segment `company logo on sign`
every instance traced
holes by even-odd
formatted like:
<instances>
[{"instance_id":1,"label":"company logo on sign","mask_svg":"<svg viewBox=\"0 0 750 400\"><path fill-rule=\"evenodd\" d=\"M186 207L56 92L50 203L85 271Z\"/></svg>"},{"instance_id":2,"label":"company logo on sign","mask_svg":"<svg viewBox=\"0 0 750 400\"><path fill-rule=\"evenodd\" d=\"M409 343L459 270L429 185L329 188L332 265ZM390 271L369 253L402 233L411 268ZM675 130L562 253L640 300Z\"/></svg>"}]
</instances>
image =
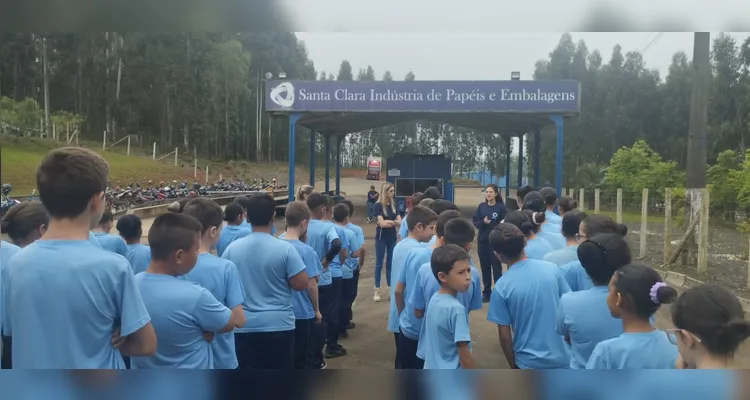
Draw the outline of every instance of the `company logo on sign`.
<instances>
[{"instance_id":1,"label":"company logo on sign","mask_svg":"<svg viewBox=\"0 0 750 400\"><path fill-rule=\"evenodd\" d=\"M286 108L290 108L294 105L295 99L294 86L289 82L284 82L273 88L270 92L270 99L276 104L282 107Z\"/></svg>"}]
</instances>

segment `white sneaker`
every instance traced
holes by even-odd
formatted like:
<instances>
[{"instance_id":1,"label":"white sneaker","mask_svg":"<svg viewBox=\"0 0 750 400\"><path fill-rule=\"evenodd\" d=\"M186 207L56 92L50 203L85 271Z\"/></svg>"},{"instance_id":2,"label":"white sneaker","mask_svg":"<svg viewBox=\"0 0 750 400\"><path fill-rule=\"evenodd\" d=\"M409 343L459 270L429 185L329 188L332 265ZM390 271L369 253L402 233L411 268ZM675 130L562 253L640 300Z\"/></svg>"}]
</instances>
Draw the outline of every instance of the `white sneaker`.
<instances>
[{"instance_id":1,"label":"white sneaker","mask_svg":"<svg viewBox=\"0 0 750 400\"><path fill-rule=\"evenodd\" d=\"M381 288L375 288L374 294L373 298L374 302L381 302L380 289Z\"/></svg>"}]
</instances>

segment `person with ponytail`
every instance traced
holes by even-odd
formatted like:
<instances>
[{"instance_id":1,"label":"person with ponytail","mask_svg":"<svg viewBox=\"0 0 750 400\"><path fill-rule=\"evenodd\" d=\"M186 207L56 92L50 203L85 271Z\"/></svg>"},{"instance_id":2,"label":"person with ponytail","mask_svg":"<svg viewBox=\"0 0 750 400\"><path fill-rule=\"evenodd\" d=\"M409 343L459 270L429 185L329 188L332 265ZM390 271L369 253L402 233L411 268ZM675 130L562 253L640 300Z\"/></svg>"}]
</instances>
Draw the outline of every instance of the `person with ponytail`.
<instances>
[{"instance_id":1,"label":"person with ponytail","mask_svg":"<svg viewBox=\"0 0 750 400\"><path fill-rule=\"evenodd\" d=\"M497 185L493 184L488 184L484 190L485 201L479 204L473 218L473 224L478 229L477 242L478 246L477 251L482 272L483 290L483 302L488 302L492 289L492 285L502 274L502 265L498 259L494 255L489 243L489 234L496 225L504 220L507 212Z\"/></svg>"},{"instance_id":2,"label":"person with ponytail","mask_svg":"<svg viewBox=\"0 0 750 400\"><path fill-rule=\"evenodd\" d=\"M680 296L671 308L672 320L676 329L668 329L670 341L678 347L680 356L676 367L683 369L725 369L733 367L734 356L738 348L750 335L750 322L745 319L742 305L735 295L725 288L714 284L705 283L689 289Z\"/></svg>"},{"instance_id":3,"label":"person with ponytail","mask_svg":"<svg viewBox=\"0 0 750 400\"><path fill-rule=\"evenodd\" d=\"M577 209L578 205L577 201L571 197L567 196L559 197L558 204L558 210L562 218L567 214Z\"/></svg>"},{"instance_id":4,"label":"person with ponytail","mask_svg":"<svg viewBox=\"0 0 750 400\"><path fill-rule=\"evenodd\" d=\"M558 225L558 226L562 224L562 217L553 211L558 199L556 190L551 187L544 187L539 190L539 194L542 196L546 208L545 213L546 219L548 223Z\"/></svg>"},{"instance_id":5,"label":"person with ponytail","mask_svg":"<svg viewBox=\"0 0 750 400\"><path fill-rule=\"evenodd\" d=\"M617 223L609 217L601 214L596 214L585 217L580 224L577 239L580 243L599 234L608 233L614 233L624 237L627 235L627 226ZM561 266L561 271L572 291L586 290L592 288L594 285L580 262L577 260Z\"/></svg>"},{"instance_id":6,"label":"person with ponytail","mask_svg":"<svg viewBox=\"0 0 750 400\"><path fill-rule=\"evenodd\" d=\"M310 185L303 185L298 188L296 195L296 199L295 200L299 201L306 202L309 195L314 192L314 187Z\"/></svg>"},{"instance_id":7,"label":"person with ponytail","mask_svg":"<svg viewBox=\"0 0 750 400\"><path fill-rule=\"evenodd\" d=\"M621 320L623 333L617 337L603 341L596 345L586 365L586 369L674 369L678 357L678 349L670 340L667 333L653 327L652 318L661 305L672 303L677 297L677 291L664 283L658 272L646 266L630 264L618 269L609 282L606 303L612 316Z\"/></svg>"},{"instance_id":8,"label":"person with ponytail","mask_svg":"<svg viewBox=\"0 0 750 400\"><path fill-rule=\"evenodd\" d=\"M561 231L565 239L566 245L564 248L556 250L547 254L544 258L544 260L554 263L559 266L561 266L578 260L577 249L579 245L577 238L579 232L580 222L588 216L585 212L575 211L565 215L562 220Z\"/></svg>"},{"instance_id":9,"label":"person with ponytail","mask_svg":"<svg viewBox=\"0 0 750 400\"><path fill-rule=\"evenodd\" d=\"M524 235L526 239L525 251L526 257L532 259L543 260L544 256L554 250L548 242L537 235L540 223L544 221L544 213L533 213L529 215L526 211L515 210L508 213L504 221L517 227Z\"/></svg>"}]
</instances>

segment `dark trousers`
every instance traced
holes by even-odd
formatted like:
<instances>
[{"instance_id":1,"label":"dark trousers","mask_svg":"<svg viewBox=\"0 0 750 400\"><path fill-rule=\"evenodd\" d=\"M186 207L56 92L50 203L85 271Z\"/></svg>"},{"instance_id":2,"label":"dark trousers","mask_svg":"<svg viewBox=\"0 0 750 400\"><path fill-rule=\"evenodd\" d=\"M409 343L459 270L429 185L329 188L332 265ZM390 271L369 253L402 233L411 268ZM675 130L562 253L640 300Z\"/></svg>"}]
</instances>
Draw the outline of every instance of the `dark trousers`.
<instances>
[{"instance_id":1,"label":"dark trousers","mask_svg":"<svg viewBox=\"0 0 750 400\"><path fill-rule=\"evenodd\" d=\"M235 349L239 364L238 369L251 370L292 370L294 366L295 342L295 330L271 332L235 333Z\"/></svg>"},{"instance_id":2,"label":"dark trousers","mask_svg":"<svg viewBox=\"0 0 750 400\"><path fill-rule=\"evenodd\" d=\"M489 296L491 293L493 283L502 276L502 265L499 259L495 255L489 243L481 241L478 244L478 252L481 270L483 285L483 295Z\"/></svg>"},{"instance_id":3,"label":"dark trousers","mask_svg":"<svg viewBox=\"0 0 750 400\"><path fill-rule=\"evenodd\" d=\"M424 360L420 359L417 355L418 340L413 340L401 333L398 340L399 340L396 357L397 357L397 368L402 369L424 369Z\"/></svg>"},{"instance_id":4,"label":"dark trousers","mask_svg":"<svg viewBox=\"0 0 750 400\"><path fill-rule=\"evenodd\" d=\"M396 332L394 332L394 336L396 351L395 363L394 368L396 369L400 369L400 365L398 357L398 350L400 333Z\"/></svg>"},{"instance_id":5,"label":"dark trousers","mask_svg":"<svg viewBox=\"0 0 750 400\"><path fill-rule=\"evenodd\" d=\"M2 335L2 354L0 364L0 369L12 369L12 356L11 358L12 350L12 342L11 337Z\"/></svg>"},{"instance_id":6,"label":"dark trousers","mask_svg":"<svg viewBox=\"0 0 750 400\"><path fill-rule=\"evenodd\" d=\"M386 273L385 271L387 285L390 287L392 278L391 276L393 252L397 243L397 239L394 232L393 236L381 234L381 238L376 238L375 243L376 260L375 263L375 287L380 289L381 285L382 271L384 260L385 258L385 265Z\"/></svg>"},{"instance_id":7,"label":"dark trousers","mask_svg":"<svg viewBox=\"0 0 750 400\"><path fill-rule=\"evenodd\" d=\"M357 296L358 282L359 275L358 271L354 271L354 275L351 279L342 279L342 303L339 309L339 332L342 333L346 332L348 324L352 321L353 317L352 305Z\"/></svg>"},{"instance_id":8,"label":"dark trousers","mask_svg":"<svg viewBox=\"0 0 750 400\"><path fill-rule=\"evenodd\" d=\"M329 348L334 348L338 347L338 343L341 326L340 317L342 303L343 285L343 279L339 277L337 278L332 278L331 290L330 295L328 314L323 314L323 317L326 321L326 346Z\"/></svg>"},{"instance_id":9,"label":"dark trousers","mask_svg":"<svg viewBox=\"0 0 750 400\"><path fill-rule=\"evenodd\" d=\"M315 322L315 318L311 319L298 319L295 321L294 342L294 369L307 369L312 366L311 357L312 353L311 350L312 326Z\"/></svg>"},{"instance_id":10,"label":"dark trousers","mask_svg":"<svg viewBox=\"0 0 750 400\"><path fill-rule=\"evenodd\" d=\"M328 321L327 316L330 316L333 298L333 284L318 287L319 299L319 309L322 316L322 324L314 324L312 331L311 350L313 355L311 360L314 366L321 366L324 360L323 355L323 348L326 343L326 335L328 328Z\"/></svg>"}]
</instances>

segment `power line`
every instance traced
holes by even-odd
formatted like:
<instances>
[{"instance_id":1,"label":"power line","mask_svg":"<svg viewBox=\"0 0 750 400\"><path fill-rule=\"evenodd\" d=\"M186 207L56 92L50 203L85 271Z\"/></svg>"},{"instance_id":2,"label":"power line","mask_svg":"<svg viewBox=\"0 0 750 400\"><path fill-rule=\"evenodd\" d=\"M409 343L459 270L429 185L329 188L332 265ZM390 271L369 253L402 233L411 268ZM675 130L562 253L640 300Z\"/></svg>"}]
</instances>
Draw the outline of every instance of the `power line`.
<instances>
[{"instance_id":1,"label":"power line","mask_svg":"<svg viewBox=\"0 0 750 400\"><path fill-rule=\"evenodd\" d=\"M654 39L645 46L640 52L642 54L643 54L649 49L656 43L657 43L664 34L666 32L659 32L654 38Z\"/></svg>"}]
</instances>

